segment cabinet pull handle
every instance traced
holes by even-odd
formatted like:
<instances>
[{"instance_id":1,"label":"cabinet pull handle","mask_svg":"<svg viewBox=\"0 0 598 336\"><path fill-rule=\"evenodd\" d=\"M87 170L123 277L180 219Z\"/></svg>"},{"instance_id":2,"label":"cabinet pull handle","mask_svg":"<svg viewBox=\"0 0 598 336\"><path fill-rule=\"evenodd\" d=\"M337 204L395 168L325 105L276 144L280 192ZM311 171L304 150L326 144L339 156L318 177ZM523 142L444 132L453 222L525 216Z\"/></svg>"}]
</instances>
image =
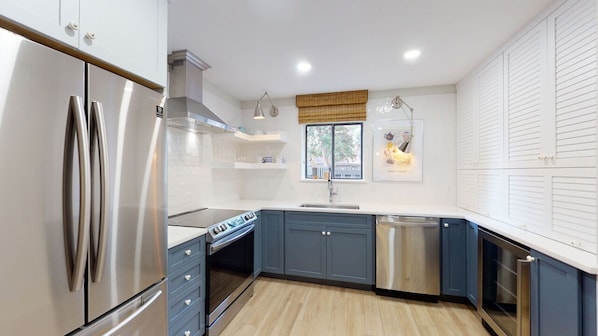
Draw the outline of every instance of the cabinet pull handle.
<instances>
[{"instance_id":1,"label":"cabinet pull handle","mask_svg":"<svg viewBox=\"0 0 598 336\"><path fill-rule=\"evenodd\" d=\"M184 276L184 279L187 281L191 280L191 275L188 274Z\"/></svg>"},{"instance_id":2,"label":"cabinet pull handle","mask_svg":"<svg viewBox=\"0 0 598 336\"><path fill-rule=\"evenodd\" d=\"M186 336L190 336L191 334L192 333L188 330L184 332L184 335Z\"/></svg>"},{"instance_id":3,"label":"cabinet pull handle","mask_svg":"<svg viewBox=\"0 0 598 336\"><path fill-rule=\"evenodd\" d=\"M448 223L444 223L443 225L446 229L447 227L448 229L449 225Z\"/></svg>"},{"instance_id":4,"label":"cabinet pull handle","mask_svg":"<svg viewBox=\"0 0 598 336\"><path fill-rule=\"evenodd\" d=\"M322 234L323 236L327 234L326 233L325 231L322 231Z\"/></svg>"},{"instance_id":5,"label":"cabinet pull handle","mask_svg":"<svg viewBox=\"0 0 598 336\"><path fill-rule=\"evenodd\" d=\"M79 28L78 24L75 22L69 22L67 26L68 29L72 31L77 31Z\"/></svg>"},{"instance_id":6,"label":"cabinet pull handle","mask_svg":"<svg viewBox=\"0 0 598 336\"><path fill-rule=\"evenodd\" d=\"M526 257L526 261L531 262L535 261L535 258L530 255L529 255L527 256Z\"/></svg>"},{"instance_id":7,"label":"cabinet pull handle","mask_svg":"<svg viewBox=\"0 0 598 336\"><path fill-rule=\"evenodd\" d=\"M331 232L328 232L326 233L328 237L329 236L331 235Z\"/></svg>"},{"instance_id":8,"label":"cabinet pull handle","mask_svg":"<svg viewBox=\"0 0 598 336\"><path fill-rule=\"evenodd\" d=\"M191 304L191 300L190 299L186 299L184 302L186 306L189 306Z\"/></svg>"},{"instance_id":9,"label":"cabinet pull handle","mask_svg":"<svg viewBox=\"0 0 598 336\"><path fill-rule=\"evenodd\" d=\"M94 33L92 32L87 32L85 36L87 38L91 40L94 40L96 38Z\"/></svg>"},{"instance_id":10,"label":"cabinet pull handle","mask_svg":"<svg viewBox=\"0 0 598 336\"><path fill-rule=\"evenodd\" d=\"M185 255L190 256L192 251L189 249L184 251Z\"/></svg>"}]
</instances>

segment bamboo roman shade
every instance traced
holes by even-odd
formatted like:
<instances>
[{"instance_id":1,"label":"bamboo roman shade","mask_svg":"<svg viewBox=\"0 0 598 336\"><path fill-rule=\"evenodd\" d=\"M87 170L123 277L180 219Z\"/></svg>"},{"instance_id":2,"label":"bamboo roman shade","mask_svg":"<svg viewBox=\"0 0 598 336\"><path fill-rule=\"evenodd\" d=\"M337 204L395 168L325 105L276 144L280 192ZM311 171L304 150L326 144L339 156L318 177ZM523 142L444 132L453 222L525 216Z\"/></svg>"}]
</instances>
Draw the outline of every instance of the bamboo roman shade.
<instances>
[{"instance_id":1,"label":"bamboo roman shade","mask_svg":"<svg viewBox=\"0 0 598 336\"><path fill-rule=\"evenodd\" d=\"M368 98L368 90L359 90L357 91L351 91L328 93L296 95L296 106L299 108L298 119L299 124L312 123L334 122L353 121L366 121L366 105Z\"/></svg>"}]
</instances>

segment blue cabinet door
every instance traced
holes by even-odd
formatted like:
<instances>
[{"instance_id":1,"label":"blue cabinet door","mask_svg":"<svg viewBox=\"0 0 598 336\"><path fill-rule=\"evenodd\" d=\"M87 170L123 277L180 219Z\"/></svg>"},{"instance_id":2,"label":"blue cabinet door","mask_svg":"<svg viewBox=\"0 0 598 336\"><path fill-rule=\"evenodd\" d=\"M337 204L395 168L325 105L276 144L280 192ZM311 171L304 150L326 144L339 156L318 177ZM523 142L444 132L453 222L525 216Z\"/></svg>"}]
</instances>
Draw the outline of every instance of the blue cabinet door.
<instances>
[{"instance_id":1,"label":"blue cabinet door","mask_svg":"<svg viewBox=\"0 0 598 336\"><path fill-rule=\"evenodd\" d=\"M467 249L466 253L467 267L467 282L466 286L467 292L467 297L472 304L477 307L478 269L478 225L472 222L467 222L466 227L466 231Z\"/></svg>"},{"instance_id":2,"label":"blue cabinet door","mask_svg":"<svg viewBox=\"0 0 598 336\"><path fill-rule=\"evenodd\" d=\"M593 336L597 335L597 324L596 317L597 319L596 294L596 276L584 272L582 276L582 301L583 299L582 334L584 336Z\"/></svg>"},{"instance_id":3,"label":"blue cabinet door","mask_svg":"<svg viewBox=\"0 0 598 336\"><path fill-rule=\"evenodd\" d=\"M580 335L582 330L582 309L580 279L580 271L573 267L536 251L532 250L531 254L535 259L531 267L531 309L530 313L531 331L531 336L547 336Z\"/></svg>"},{"instance_id":4,"label":"blue cabinet door","mask_svg":"<svg viewBox=\"0 0 598 336\"><path fill-rule=\"evenodd\" d=\"M286 223L285 226L285 274L290 275L300 276L323 279L326 277L326 259L325 254L326 234L325 227L321 225L291 224Z\"/></svg>"},{"instance_id":5,"label":"blue cabinet door","mask_svg":"<svg viewBox=\"0 0 598 336\"><path fill-rule=\"evenodd\" d=\"M282 211L268 211L261 211L261 227L262 265L262 271L275 274L284 274L284 217Z\"/></svg>"},{"instance_id":6,"label":"blue cabinet door","mask_svg":"<svg viewBox=\"0 0 598 336\"><path fill-rule=\"evenodd\" d=\"M326 244L327 249L326 253L327 257L327 279L346 282L365 284L373 284L373 234L371 229L352 228L329 226L325 228L327 236Z\"/></svg>"},{"instance_id":7,"label":"blue cabinet door","mask_svg":"<svg viewBox=\"0 0 598 336\"><path fill-rule=\"evenodd\" d=\"M253 225L255 225L254 232L254 277L258 277L262 270L262 264L261 260L262 252L262 243L261 216L261 212L259 211L255 213L257 218Z\"/></svg>"},{"instance_id":8,"label":"blue cabinet door","mask_svg":"<svg viewBox=\"0 0 598 336\"><path fill-rule=\"evenodd\" d=\"M462 297L466 297L467 285L466 234L466 221L461 219L442 219L441 223L442 265L441 286L443 295L449 295Z\"/></svg>"}]
</instances>

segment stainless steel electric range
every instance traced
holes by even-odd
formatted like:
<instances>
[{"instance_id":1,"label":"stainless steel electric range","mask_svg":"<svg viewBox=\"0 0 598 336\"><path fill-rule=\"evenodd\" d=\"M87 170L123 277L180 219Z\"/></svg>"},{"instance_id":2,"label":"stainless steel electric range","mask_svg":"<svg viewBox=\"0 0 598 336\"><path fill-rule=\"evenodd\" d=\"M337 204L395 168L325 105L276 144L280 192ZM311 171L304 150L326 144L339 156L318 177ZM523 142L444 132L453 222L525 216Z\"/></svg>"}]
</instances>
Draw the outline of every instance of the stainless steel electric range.
<instances>
[{"instance_id":1,"label":"stainless steel electric range","mask_svg":"<svg viewBox=\"0 0 598 336\"><path fill-rule=\"evenodd\" d=\"M206 308L207 335L211 336L218 335L237 313L253 294L254 254L254 222L258 217L251 211L247 211L216 209L201 209L176 215L169 217L169 225L180 226L206 228L207 256L206 266L207 282L206 289L207 293Z\"/></svg>"}]
</instances>

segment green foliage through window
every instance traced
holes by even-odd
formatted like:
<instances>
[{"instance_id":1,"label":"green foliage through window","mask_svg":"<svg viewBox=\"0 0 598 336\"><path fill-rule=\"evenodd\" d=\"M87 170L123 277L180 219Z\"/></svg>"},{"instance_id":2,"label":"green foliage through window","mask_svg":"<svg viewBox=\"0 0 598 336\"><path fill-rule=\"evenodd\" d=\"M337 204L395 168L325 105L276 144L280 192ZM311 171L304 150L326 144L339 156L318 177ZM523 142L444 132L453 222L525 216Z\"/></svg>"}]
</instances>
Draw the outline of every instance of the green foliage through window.
<instances>
[{"instance_id":1,"label":"green foliage through window","mask_svg":"<svg viewBox=\"0 0 598 336\"><path fill-rule=\"evenodd\" d=\"M362 159L362 142L363 128L362 123L341 123L337 124L324 124L306 125L306 154L305 177L308 179L321 179L326 178L327 172L331 172L331 177L335 179L362 179L363 174Z\"/></svg>"}]
</instances>

